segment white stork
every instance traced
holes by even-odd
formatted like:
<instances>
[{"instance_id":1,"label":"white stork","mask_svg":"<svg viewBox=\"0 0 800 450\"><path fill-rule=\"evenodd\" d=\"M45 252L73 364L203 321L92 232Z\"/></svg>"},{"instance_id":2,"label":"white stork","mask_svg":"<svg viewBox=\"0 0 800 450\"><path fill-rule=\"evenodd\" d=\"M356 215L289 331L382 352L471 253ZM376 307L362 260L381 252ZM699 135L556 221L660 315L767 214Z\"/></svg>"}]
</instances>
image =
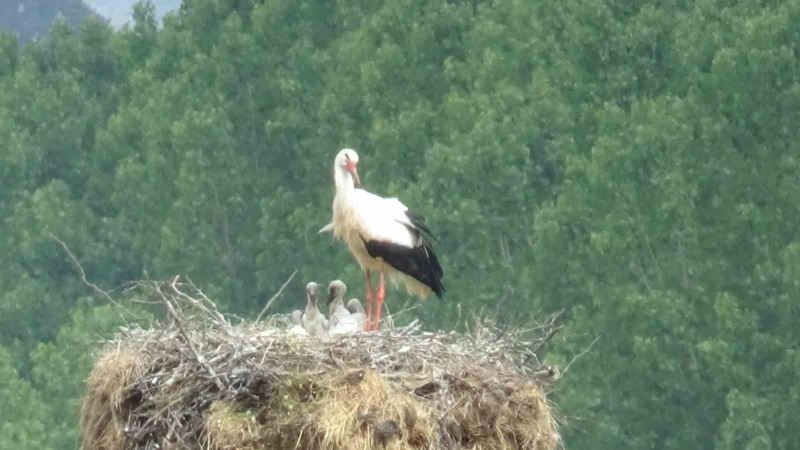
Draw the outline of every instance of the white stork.
<instances>
[{"instance_id":1,"label":"white stork","mask_svg":"<svg viewBox=\"0 0 800 450\"><path fill-rule=\"evenodd\" d=\"M303 311L299 310L294 310L291 317L293 325L290 329L290 333L297 335L306 335L308 334L303 326Z\"/></svg>"},{"instance_id":2,"label":"white stork","mask_svg":"<svg viewBox=\"0 0 800 450\"><path fill-rule=\"evenodd\" d=\"M329 322L319 310L318 307L317 300L318 284L314 282L309 282L306 287L307 297L307 304L302 319L303 327L309 335L321 337L328 334Z\"/></svg>"},{"instance_id":3,"label":"white stork","mask_svg":"<svg viewBox=\"0 0 800 450\"><path fill-rule=\"evenodd\" d=\"M359 188L360 181L357 170L359 156L353 149L343 149L336 156L334 162L334 177L336 192L333 202L333 222L322 228L320 232L333 231L334 237L344 241L366 275L367 330L377 330L380 324L381 310L385 295L384 277L404 283L408 292L424 299L432 292L441 298L445 290L442 282L443 272L430 242L431 234L422 217L412 212L396 198L384 198ZM372 275L376 271L379 275L377 291L372 284Z\"/></svg>"},{"instance_id":4,"label":"white stork","mask_svg":"<svg viewBox=\"0 0 800 450\"><path fill-rule=\"evenodd\" d=\"M332 280L329 285L329 293L327 303L329 310L329 318L331 326L335 325L335 322L344 320L351 315L349 310L346 309L343 302L343 298L347 290L346 285L340 280Z\"/></svg>"},{"instance_id":5,"label":"white stork","mask_svg":"<svg viewBox=\"0 0 800 450\"><path fill-rule=\"evenodd\" d=\"M334 280L329 285L329 295L328 299L329 313L329 319L330 323L329 332L331 335L344 334L351 334L359 331L359 325L355 317L352 316L350 311L344 306L343 299L347 289L345 284L340 280Z\"/></svg>"},{"instance_id":6,"label":"white stork","mask_svg":"<svg viewBox=\"0 0 800 450\"><path fill-rule=\"evenodd\" d=\"M365 311L360 301L356 298L351 298L348 302L346 306L349 311L351 315L355 320L359 331L365 331L366 320L366 316Z\"/></svg>"}]
</instances>

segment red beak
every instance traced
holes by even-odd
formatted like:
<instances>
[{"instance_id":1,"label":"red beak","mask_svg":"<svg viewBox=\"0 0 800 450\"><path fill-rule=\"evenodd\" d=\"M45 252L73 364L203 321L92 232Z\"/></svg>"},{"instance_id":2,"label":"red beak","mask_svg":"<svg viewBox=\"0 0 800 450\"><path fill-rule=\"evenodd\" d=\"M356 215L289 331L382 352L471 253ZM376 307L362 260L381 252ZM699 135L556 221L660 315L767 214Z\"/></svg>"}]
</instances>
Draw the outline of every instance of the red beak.
<instances>
[{"instance_id":1,"label":"red beak","mask_svg":"<svg viewBox=\"0 0 800 450\"><path fill-rule=\"evenodd\" d=\"M355 187L356 187L360 186L360 179L357 170L356 164L352 162L348 161L346 167L347 169L351 174L354 180L354 183Z\"/></svg>"}]
</instances>

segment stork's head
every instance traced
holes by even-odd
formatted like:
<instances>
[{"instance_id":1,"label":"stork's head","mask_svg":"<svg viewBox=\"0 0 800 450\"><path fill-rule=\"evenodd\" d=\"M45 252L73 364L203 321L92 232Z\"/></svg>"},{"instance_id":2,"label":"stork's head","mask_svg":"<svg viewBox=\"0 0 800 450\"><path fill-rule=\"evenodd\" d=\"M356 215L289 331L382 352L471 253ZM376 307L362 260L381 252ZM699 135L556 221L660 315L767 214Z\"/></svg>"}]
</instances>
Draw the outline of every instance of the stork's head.
<instances>
[{"instance_id":1,"label":"stork's head","mask_svg":"<svg viewBox=\"0 0 800 450\"><path fill-rule=\"evenodd\" d=\"M346 287L345 283L340 280L335 280L330 282L329 286L328 305L336 299L342 299L346 292Z\"/></svg>"},{"instance_id":2,"label":"stork's head","mask_svg":"<svg viewBox=\"0 0 800 450\"><path fill-rule=\"evenodd\" d=\"M347 309L352 313L359 313L364 314L364 309L360 301L356 298L352 298L348 301L347 305Z\"/></svg>"},{"instance_id":3,"label":"stork's head","mask_svg":"<svg viewBox=\"0 0 800 450\"><path fill-rule=\"evenodd\" d=\"M307 295L308 297L308 301L313 304L316 304L319 285L311 280L306 286Z\"/></svg>"},{"instance_id":4,"label":"stork's head","mask_svg":"<svg viewBox=\"0 0 800 450\"><path fill-rule=\"evenodd\" d=\"M300 310L294 310L292 314L292 322L296 325L302 325L302 320L303 312Z\"/></svg>"},{"instance_id":5,"label":"stork's head","mask_svg":"<svg viewBox=\"0 0 800 450\"><path fill-rule=\"evenodd\" d=\"M356 187L360 185L360 181L357 170L357 165L359 160L358 155L354 149L344 148L337 155L334 163L335 169L335 175L338 181L340 175L348 176L348 173Z\"/></svg>"}]
</instances>

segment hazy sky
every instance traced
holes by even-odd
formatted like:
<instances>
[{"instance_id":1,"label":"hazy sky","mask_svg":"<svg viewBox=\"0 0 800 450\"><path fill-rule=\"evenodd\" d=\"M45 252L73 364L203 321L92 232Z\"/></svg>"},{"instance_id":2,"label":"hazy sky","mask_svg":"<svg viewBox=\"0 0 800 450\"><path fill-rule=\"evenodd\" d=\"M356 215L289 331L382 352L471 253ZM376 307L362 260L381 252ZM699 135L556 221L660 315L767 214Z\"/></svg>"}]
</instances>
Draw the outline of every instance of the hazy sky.
<instances>
[{"instance_id":1,"label":"hazy sky","mask_svg":"<svg viewBox=\"0 0 800 450\"><path fill-rule=\"evenodd\" d=\"M101 15L109 19L114 26L118 27L131 20L132 5L138 0L84 0L84 3L88 5ZM161 18L164 13L177 8L180 4L182 0L152 0L156 7L158 17Z\"/></svg>"}]
</instances>

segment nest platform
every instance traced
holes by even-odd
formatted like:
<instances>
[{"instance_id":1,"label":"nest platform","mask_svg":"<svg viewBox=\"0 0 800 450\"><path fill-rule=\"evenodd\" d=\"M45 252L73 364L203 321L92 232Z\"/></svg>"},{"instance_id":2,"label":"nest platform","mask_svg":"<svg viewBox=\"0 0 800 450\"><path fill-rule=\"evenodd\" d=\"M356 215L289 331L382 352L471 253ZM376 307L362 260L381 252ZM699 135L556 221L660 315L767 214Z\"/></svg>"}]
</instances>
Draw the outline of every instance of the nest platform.
<instances>
[{"instance_id":1,"label":"nest platform","mask_svg":"<svg viewBox=\"0 0 800 450\"><path fill-rule=\"evenodd\" d=\"M150 328L126 327L100 348L94 368L89 377L81 415L82 448L87 450L160 449L207 449L211 450L300 449L490 449L551 450L562 446L558 428L547 394L554 371L539 364L534 352L552 335L552 324L527 331L500 330L486 323L476 323L469 333L425 332L416 324L396 329L323 338L300 336L289 331L288 317L274 316L264 322L231 324L198 289L174 283L151 286L167 307L170 318Z\"/></svg>"}]
</instances>

